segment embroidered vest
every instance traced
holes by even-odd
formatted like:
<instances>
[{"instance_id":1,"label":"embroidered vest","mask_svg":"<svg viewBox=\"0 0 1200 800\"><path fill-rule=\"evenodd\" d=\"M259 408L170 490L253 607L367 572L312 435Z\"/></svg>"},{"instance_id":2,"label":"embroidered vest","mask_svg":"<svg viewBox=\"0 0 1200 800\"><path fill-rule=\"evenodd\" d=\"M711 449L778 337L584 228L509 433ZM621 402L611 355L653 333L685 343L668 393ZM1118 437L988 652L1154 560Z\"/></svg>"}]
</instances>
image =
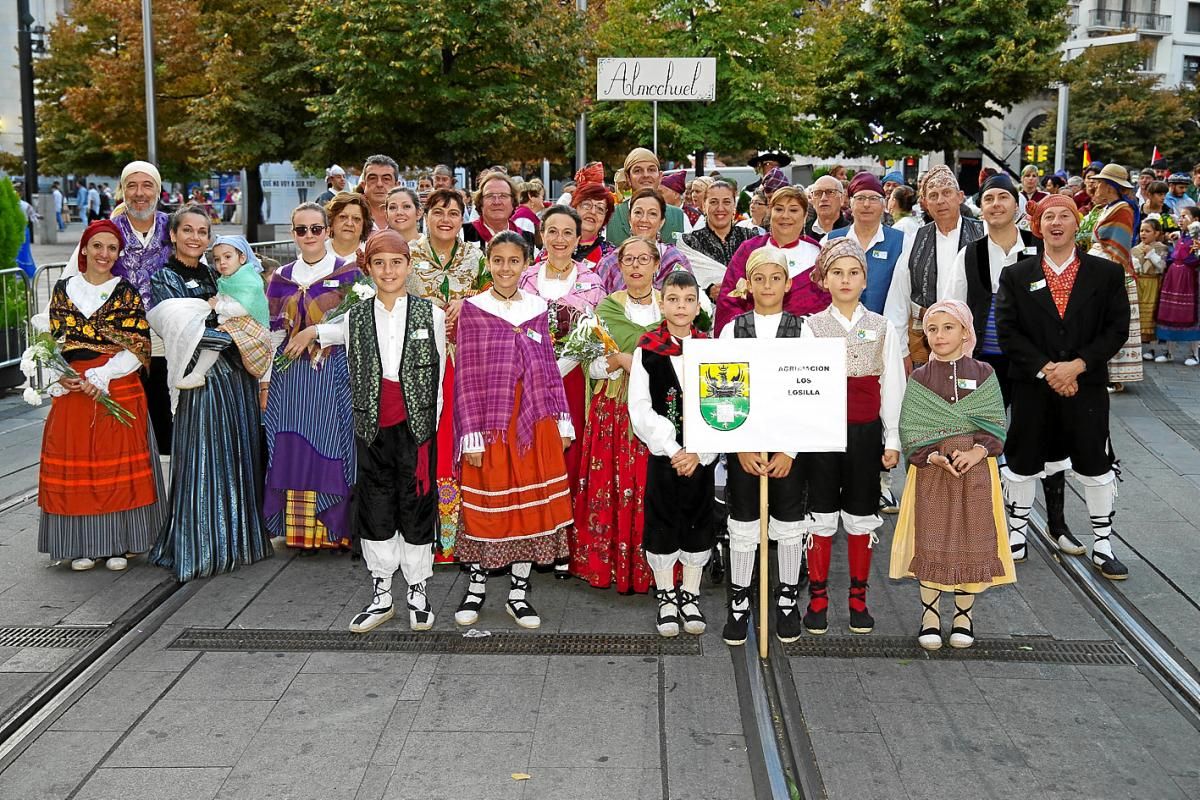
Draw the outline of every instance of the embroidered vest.
<instances>
[{"instance_id":1,"label":"embroidered vest","mask_svg":"<svg viewBox=\"0 0 1200 800\"><path fill-rule=\"evenodd\" d=\"M884 238L882 242L877 242L866 251L868 265L867 274L867 286L861 297L861 302L868 310L882 315L894 271L904 248L904 234L894 228L884 225L882 229ZM846 236L852 231L852 227L848 226L831 232L829 238L834 239Z\"/></svg>"},{"instance_id":2,"label":"embroidered vest","mask_svg":"<svg viewBox=\"0 0 1200 800\"><path fill-rule=\"evenodd\" d=\"M642 364L648 374L651 405L656 414L671 421L675 429L676 442L682 446L682 389L680 385L670 357L642 349Z\"/></svg>"},{"instance_id":3,"label":"embroidered vest","mask_svg":"<svg viewBox=\"0 0 1200 800\"><path fill-rule=\"evenodd\" d=\"M805 319L784 311L774 338L800 338L801 330ZM734 338L757 338L755 329L754 312L750 311L742 314L734 319Z\"/></svg>"},{"instance_id":4,"label":"embroidered vest","mask_svg":"<svg viewBox=\"0 0 1200 800\"><path fill-rule=\"evenodd\" d=\"M434 338L432 306L430 301L409 295L407 299L406 331L399 373L409 427L418 446L428 441L436 431L436 406L439 387L439 359ZM348 369L356 435L368 443L373 442L378 432L382 389L382 366L374 313L374 299L353 305L349 312ZM424 338L416 338L415 331L425 330Z\"/></svg>"},{"instance_id":5,"label":"embroidered vest","mask_svg":"<svg viewBox=\"0 0 1200 800\"><path fill-rule=\"evenodd\" d=\"M952 264L938 265L937 260L937 251L936 224L930 221L916 232L909 261L911 300L922 308L927 308L937 302L937 280L939 268L951 269ZM958 245L959 251L969 243L978 239L984 235L983 223L967 217L962 217Z\"/></svg>"},{"instance_id":6,"label":"embroidered vest","mask_svg":"<svg viewBox=\"0 0 1200 800\"><path fill-rule=\"evenodd\" d=\"M890 327L886 318L869 311L863 314L855 325L848 331L831 315L836 311L830 309L809 318L808 323L811 330L820 338L844 338L846 342L847 386L847 423L860 424L874 421L879 418L881 403L881 377L885 366L883 358L885 339Z\"/></svg>"}]
</instances>

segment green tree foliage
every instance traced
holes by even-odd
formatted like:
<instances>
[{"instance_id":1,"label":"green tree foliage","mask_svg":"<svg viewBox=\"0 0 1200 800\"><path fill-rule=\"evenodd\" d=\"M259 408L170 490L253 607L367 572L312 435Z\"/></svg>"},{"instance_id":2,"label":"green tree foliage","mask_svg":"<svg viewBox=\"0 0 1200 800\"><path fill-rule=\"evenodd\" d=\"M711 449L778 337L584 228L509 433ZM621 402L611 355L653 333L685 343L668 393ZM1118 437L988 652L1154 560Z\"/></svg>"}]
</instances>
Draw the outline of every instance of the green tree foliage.
<instances>
[{"instance_id":1,"label":"green tree foliage","mask_svg":"<svg viewBox=\"0 0 1200 800\"><path fill-rule=\"evenodd\" d=\"M41 168L49 172L90 171L114 173L130 160L146 156L146 137L141 8L140 0L93 0L73 4L70 14L62 16L50 27L48 57L34 65L37 84ZM205 94L200 65L207 59L206 44L198 34L199 6L188 0L157 0L153 5L156 61L155 84L160 169L168 176L179 176L196 171L195 151L179 129L188 112L190 101Z\"/></svg>"},{"instance_id":2,"label":"green tree foliage","mask_svg":"<svg viewBox=\"0 0 1200 800\"><path fill-rule=\"evenodd\" d=\"M804 15L799 112L813 117L814 150L822 155L869 153L892 157L915 152L949 150L965 142L963 131L975 129L980 120L994 115L1055 82L1062 65L1058 48L1067 35L1066 0L876 0L868 13L858 1L836 0L828 5L812 4Z\"/></svg>"},{"instance_id":3,"label":"green tree foliage","mask_svg":"<svg viewBox=\"0 0 1200 800\"><path fill-rule=\"evenodd\" d=\"M1132 169L1148 165L1155 146L1176 168L1190 168L1197 150L1195 143L1200 133L1196 118L1200 113L1195 88L1172 90L1161 87L1159 75L1141 71L1154 46L1151 42L1089 48L1067 66L1066 77L1070 90L1068 113L1066 167L1075 173L1082 168L1082 144L1087 141L1092 160L1117 163ZM1056 139L1057 119L1053 116L1033 134L1037 140L1051 143L1051 159Z\"/></svg>"},{"instance_id":4,"label":"green tree foliage","mask_svg":"<svg viewBox=\"0 0 1200 800\"><path fill-rule=\"evenodd\" d=\"M357 160L373 152L388 153L404 164L444 160L478 164L488 161L539 158L549 152L564 152L590 80L580 61L586 43L585 28L573 4L535 0L411 0L400 5L386 0L304 0L298 7L298 37L313 65L310 80L318 85L307 105L314 115L314 142L308 154L310 164Z\"/></svg>"},{"instance_id":5,"label":"green tree foliage","mask_svg":"<svg viewBox=\"0 0 1200 800\"><path fill-rule=\"evenodd\" d=\"M680 0L608 0L597 33L597 57L717 57L716 101L710 102L659 102L659 155L680 160L700 149L733 152L776 146L803 151L807 146L809 125L797 116L801 43L797 35L797 20L810 4L796 0L743 0L739 2L684 2ZM620 159L632 146L649 146L653 138L652 109L650 102L596 102L589 110L589 149L598 148L610 159Z\"/></svg>"},{"instance_id":6,"label":"green tree foliage","mask_svg":"<svg viewBox=\"0 0 1200 800\"><path fill-rule=\"evenodd\" d=\"M20 200L11 181L4 177L0 182L0 270L15 267L18 253L25 239L26 217L20 206Z\"/></svg>"}]
</instances>

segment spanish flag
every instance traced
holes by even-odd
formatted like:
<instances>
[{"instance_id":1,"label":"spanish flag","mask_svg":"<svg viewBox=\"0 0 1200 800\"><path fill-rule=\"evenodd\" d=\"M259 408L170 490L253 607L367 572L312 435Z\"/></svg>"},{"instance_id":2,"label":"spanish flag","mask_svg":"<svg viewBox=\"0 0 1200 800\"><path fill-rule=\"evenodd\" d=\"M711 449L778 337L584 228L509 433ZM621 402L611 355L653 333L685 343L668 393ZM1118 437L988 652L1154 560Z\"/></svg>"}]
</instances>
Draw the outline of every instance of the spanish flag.
<instances>
[{"instance_id":1,"label":"spanish flag","mask_svg":"<svg viewBox=\"0 0 1200 800\"><path fill-rule=\"evenodd\" d=\"M1085 140L1083 143L1082 168L1086 168L1091 163L1091 159L1089 151L1088 142Z\"/></svg>"}]
</instances>

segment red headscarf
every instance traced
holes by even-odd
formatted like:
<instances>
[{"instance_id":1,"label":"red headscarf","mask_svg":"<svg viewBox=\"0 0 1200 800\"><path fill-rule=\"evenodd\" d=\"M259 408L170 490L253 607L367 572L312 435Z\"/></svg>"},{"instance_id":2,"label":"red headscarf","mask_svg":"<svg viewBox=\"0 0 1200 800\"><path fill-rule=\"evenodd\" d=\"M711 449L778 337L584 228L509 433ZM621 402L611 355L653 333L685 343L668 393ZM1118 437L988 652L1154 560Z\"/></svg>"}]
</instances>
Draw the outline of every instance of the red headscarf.
<instances>
[{"instance_id":1,"label":"red headscarf","mask_svg":"<svg viewBox=\"0 0 1200 800\"><path fill-rule=\"evenodd\" d=\"M1039 201L1027 203L1026 212L1030 222L1031 232L1039 239L1043 238L1041 230L1041 219L1044 212L1049 209L1059 207L1068 209L1074 213L1077 222L1080 216L1077 204L1072 198L1058 194L1052 194Z\"/></svg>"},{"instance_id":2,"label":"red headscarf","mask_svg":"<svg viewBox=\"0 0 1200 800\"><path fill-rule=\"evenodd\" d=\"M87 268L86 249L91 238L100 233L110 233L118 239L119 249L123 250L125 243L123 235L119 227L110 220L98 220L89 224L80 238L78 260L77 266L80 273L85 273Z\"/></svg>"},{"instance_id":3,"label":"red headscarf","mask_svg":"<svg viewBox=\"0 0 1200 800\"><path fill-rule=\"evenodd\" d=\"M371 257L379 253L399 253L410 257L410 248L402 235L389 228L385 228L371 234L360 252L359 261L359 268L367 272Z\"/></svg>"},{"instance_id":4,"label":"red headscarf","mask_svg":"<svg viewBox=\"0 0 1200 800\"><path fill-rule=\"evenodd\" d=\"M594 161L589 163L575 173L574 178L578 188L588 184L598 184L603 185L604 179L604 167L602 162Z\"/></svg>"}]
</instances>

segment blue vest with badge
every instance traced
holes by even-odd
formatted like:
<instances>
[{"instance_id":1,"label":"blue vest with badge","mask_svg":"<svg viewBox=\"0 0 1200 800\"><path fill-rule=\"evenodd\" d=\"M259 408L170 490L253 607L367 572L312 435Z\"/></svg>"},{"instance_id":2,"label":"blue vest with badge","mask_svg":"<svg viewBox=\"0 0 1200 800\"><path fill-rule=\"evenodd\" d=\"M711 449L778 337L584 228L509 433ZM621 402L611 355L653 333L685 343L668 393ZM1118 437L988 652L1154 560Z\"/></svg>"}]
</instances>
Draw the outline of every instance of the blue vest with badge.
<instances>
[{"instance_id":1,"label":"blue vest with badge","mask_svg":"<svg viewBox=\"0 0 1200 800\"><path fill-rule=\"evenodd\" d=\"M882 225L883 240L872 245L866 252L868 265L867 274L867 285L860 301L867 309L877 314L882 314L894 271L904 247L904 236L902 232L889 226ZM831 231L828 235L829 240L847 236L852 227L848 226Z\"/></svg>"}]
</instances>

